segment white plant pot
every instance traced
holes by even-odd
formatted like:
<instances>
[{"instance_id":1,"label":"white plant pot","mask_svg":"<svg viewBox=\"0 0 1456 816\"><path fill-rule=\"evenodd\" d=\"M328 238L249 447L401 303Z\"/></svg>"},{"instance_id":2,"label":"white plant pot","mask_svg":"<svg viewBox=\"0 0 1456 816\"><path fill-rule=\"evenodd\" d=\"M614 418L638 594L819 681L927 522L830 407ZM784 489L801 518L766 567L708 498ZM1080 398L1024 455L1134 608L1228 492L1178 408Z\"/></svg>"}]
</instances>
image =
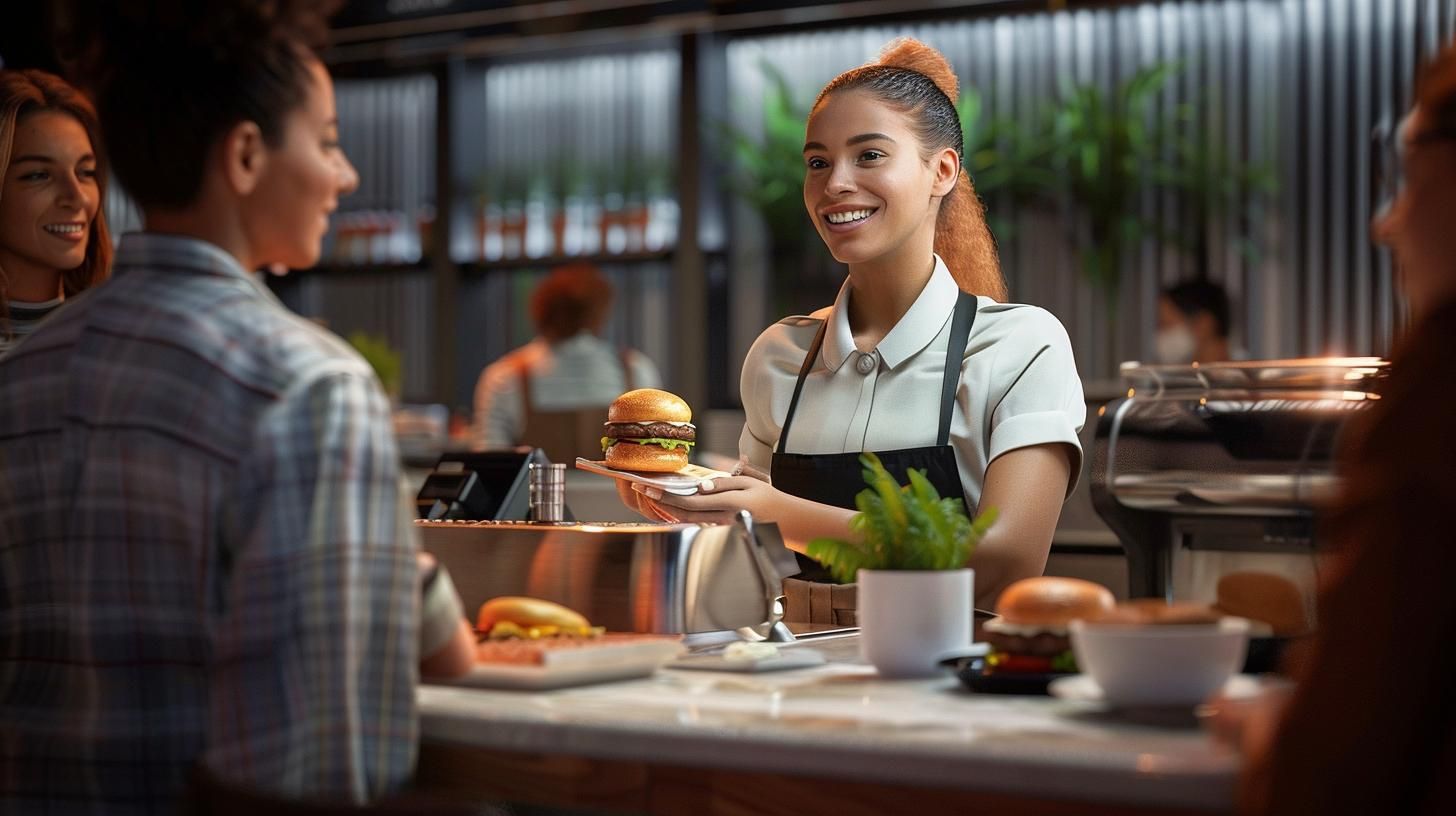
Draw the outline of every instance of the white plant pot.
<instances>
[{"instance_id":1,"label":"white plant pot","mask_svg":"<svg viewBox=\"0 0 1456 816\"><path fill-rule=\"evenodd\" d=\"M932 571L861 570L858 574L858 615L862 656L885 677L925 677L940 673L937 658L947 652L969 646L972 638L973 570L967 569Z\"/></svg>"}]
</instances>

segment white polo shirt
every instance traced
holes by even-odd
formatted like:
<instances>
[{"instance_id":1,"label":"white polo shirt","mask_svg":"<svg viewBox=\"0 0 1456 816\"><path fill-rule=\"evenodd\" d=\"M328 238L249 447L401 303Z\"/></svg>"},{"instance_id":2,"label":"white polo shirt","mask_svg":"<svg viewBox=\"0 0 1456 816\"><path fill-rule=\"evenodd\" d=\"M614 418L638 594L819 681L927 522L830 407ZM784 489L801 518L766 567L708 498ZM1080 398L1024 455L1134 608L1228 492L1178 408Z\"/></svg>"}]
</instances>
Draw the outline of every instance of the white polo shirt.
<instances>
[{"instance_id":1,"label":"white polo shirt","mask_svg":"<svg viewBox=\"0 0 1456 816\"><path fill-rule=\"evenodd\" d=\"M768 473L800 368L821 320L829 321L821 354L807 377L785 449L787 453L824 454L923 447L936 445L945 354L958 287L938 255L934 272L913 305L876 348L866 353L856 349L848 318L850 286L846 279L834 304L807 317L789 317L763 331L749 351L741 375L741 393L747 420L738 445L742 458ZM1048 443L1065 443L1074 450L1069 495L1080 473L1082 453L1078 437L1087 412L1067 333L1055 317L1041 308L980 298L961 369L950 434L968 507L978 507L987 464L1008 450Z\"/></svg>"}]
</instances>

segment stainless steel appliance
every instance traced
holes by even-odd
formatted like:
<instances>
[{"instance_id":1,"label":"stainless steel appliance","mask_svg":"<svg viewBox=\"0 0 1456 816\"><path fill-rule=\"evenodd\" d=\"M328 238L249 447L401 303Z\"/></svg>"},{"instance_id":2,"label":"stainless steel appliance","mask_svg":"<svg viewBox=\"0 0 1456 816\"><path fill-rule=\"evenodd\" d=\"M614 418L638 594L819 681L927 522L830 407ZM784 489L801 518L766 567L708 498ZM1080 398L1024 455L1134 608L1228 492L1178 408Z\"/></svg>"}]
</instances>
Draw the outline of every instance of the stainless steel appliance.
<instances>
[{"instance_id":1,"label":"stainless steel appliance","mask_svg":"<svg viewBox=\"0 0 1456 816\"><path fill-rule=\"evenodd\" d=\"M1283 574L1299 585L1312 609L1317 571L1315 515L1338 486L1333 460L1339 434L1348 421L1375 403L1374 387L1387 373L1387 362L1373 358L1329 358L1181 366L1124 365L1127 394L1101 408L1090 466L1092 499L1099 514L1119 537L1128 559L1130 596L1213 601L1218 577L1233 570L1256 570Z\"/></svg>"},{"instance_id":2,"label":"stainless steel appliance","mask_svg":"<svg viewBox=\"0 0 1456 816\"><path fill-rule=\"evenodd\" d=\"M773 524L755 524L746 512L733 524L719 525L628 523L542 523L503 521L416 521L425 548L447 565L467 610L472 613L488 598L505 595L526 595L564 603L610 631L661 633L711 633L755 627L756 636L789 639L778 619L783 612L779 600L783 578L798 573L797 563Z\"/></svg>"}]
</instances>

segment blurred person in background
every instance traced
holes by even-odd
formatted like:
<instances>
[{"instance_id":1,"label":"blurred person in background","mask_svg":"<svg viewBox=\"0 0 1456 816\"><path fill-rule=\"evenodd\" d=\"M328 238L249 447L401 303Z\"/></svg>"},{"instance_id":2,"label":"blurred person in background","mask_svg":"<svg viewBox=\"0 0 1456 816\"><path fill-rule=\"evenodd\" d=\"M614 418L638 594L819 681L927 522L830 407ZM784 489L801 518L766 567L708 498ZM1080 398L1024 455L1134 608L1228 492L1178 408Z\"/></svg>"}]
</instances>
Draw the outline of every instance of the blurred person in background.
<instances>
[{"instance_id":1,"label":"blurred person in background","mask_svg":"<svg viewBox=\"0 0 1456 816\"><path fill-rule=\"evenodd\" d=\"M106 169L99 151L100 137L96 113L88 99L57 76L37 70L0 70L0 358L27 336L65 300L101 282L108 273L113 249L102 210Z\"/></svg>"},{"instance_id":2,"label":"blurred person in background","mask_svg":"<svg viewBox=\"0 0 1456 816\"><path fill-rule=\"evenodd\" d=\"M0 362L0 754L0 812L128 814L174 812L193 772L263 795L347 801L369 800L403 787L413 772L417 738L415 687L421 668L457 672L469 667L473 638L447 580L420 550L399 489L400 469L387 400L368 365L340 339L285 309L254 272L275 264L302 269L316 264L330 214L358 179L339 146L332 80L313 49L325 36L326 2L289 1L112 0L71 5L62 16L75 75L88 81L110 138L104 153L144 215L145 231L126 235L116 251L114 276L51 317Z\"/></svg>"},{"instance_id":3,"label":"blurred person in background","mask_svg":"<svg viewBox=\"0 0 1456 816\"><path fill-rule=\"evenodd\" d=\"M1178 284L1161 292L1158 301L1158 320L1155 341L1155 357L1158 363L1173 365L1226 362L1242 357L1230 344L1231 315L1230 298L1222 286L1207 280L1199 279Z\"/></svg>"},{"instance_id":4,"label":"blurred person in background","mask_svg":"<svg viewBox=\"0 0 1456 816\"><path fill-rule=\"evenodd\" d=\"M1246 711L1226 702L1222 725L1247 755L1240 803L1249 814L1456 814L1456 650L1456 538L1448 510L1456 491L1456 435L1451 432L1452 407L1456 400L1456 256L1456 50L1448 49L1423 72L1414 108L1394 137L1385 207L1372 224L1375 238L1393 251L1399 285L1410 306L1411 325L1392 353L1391 377L1380 387L1379 401L1343 433L1340 495L1321 523L1328 556L1320 575L1318 630L1305 653L1292 656L1289 669L1296 683L1291 695L1266 697Z\"/></svg>"},{"instance_id":5,"label":"blurred person in background","mask_svg":"<svg viewBox=\"0 0 1456 816\"><path fill-rule=\"evenodd\" d=\"M477 449L497 449L525 445L542 448L553 462L571 463L578 456L601 459L600 441L609 403L624 392L636 388L661 388L661 376L653 361L637 350L615 347L600 337L613 300L613 286L593 265L575 264L553 269L532 292L529 311L538 335L528 344L510 352L481 372L475 392L474 444Z\"/></svg>"}]
</instances>

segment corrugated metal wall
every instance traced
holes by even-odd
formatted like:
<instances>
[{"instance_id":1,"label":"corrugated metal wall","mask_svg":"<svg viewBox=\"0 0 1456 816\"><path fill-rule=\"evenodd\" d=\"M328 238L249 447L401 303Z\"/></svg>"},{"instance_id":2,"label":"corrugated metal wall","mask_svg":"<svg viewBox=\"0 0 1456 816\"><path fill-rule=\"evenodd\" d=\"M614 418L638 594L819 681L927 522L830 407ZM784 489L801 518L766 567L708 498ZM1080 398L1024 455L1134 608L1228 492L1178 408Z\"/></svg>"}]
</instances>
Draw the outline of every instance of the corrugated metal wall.
<instances>
[{"instance_id":1,"label":"corrugated metal wall","mask_svg":"<svg viewBox=\"0 0 1456 816\"><path fill-rule=\"evenodd\" d=\"M1143 208L1181 231L1208 230L1208 275L1228 287L1236 302L1235 337L1253 356L1386 353L1400 318L1387 258L1370 247L1367 226L1372 206L1370 137L1374 127L1392 124L1408 106L1416 65L1456 34L1456 0L1230 0L1226 2L1164 2L1121 8L739 39L729 45L728 64L735 117L751 126L760 116L764 80L757 64L763 59L782 69L806 100L837 73L871 58L894 36L917 36L944 51L964 84L979 88L992 115L1008 115L1027 125L1065 79L1110 88L1151 62L1179 59L1185 66L1159 99L1164 111L1187 102L1194 113L1187 126L1211 148L1273 169L1280 180L1277 195L1237 205L1261 251L1253 257L1242 250L1240 218L1202 225L1190 222L1175 196L1144 193ZM1002 244L1003 262L1014 300L1039 304L1059 315L1071 334L1083 375L1092 379L1112 376L1117 362L1151 354L1157 289L1195 274L1197 263L1185 254L1150 241L1128 262L1115 306L1085 282L1063 236L1066 228L1053 213L1014 212L1015 230ZM776 315L735 315L735 324L761 326ZM734 331L750 340L756 331Z\"/></svg>"}]
</instances>

